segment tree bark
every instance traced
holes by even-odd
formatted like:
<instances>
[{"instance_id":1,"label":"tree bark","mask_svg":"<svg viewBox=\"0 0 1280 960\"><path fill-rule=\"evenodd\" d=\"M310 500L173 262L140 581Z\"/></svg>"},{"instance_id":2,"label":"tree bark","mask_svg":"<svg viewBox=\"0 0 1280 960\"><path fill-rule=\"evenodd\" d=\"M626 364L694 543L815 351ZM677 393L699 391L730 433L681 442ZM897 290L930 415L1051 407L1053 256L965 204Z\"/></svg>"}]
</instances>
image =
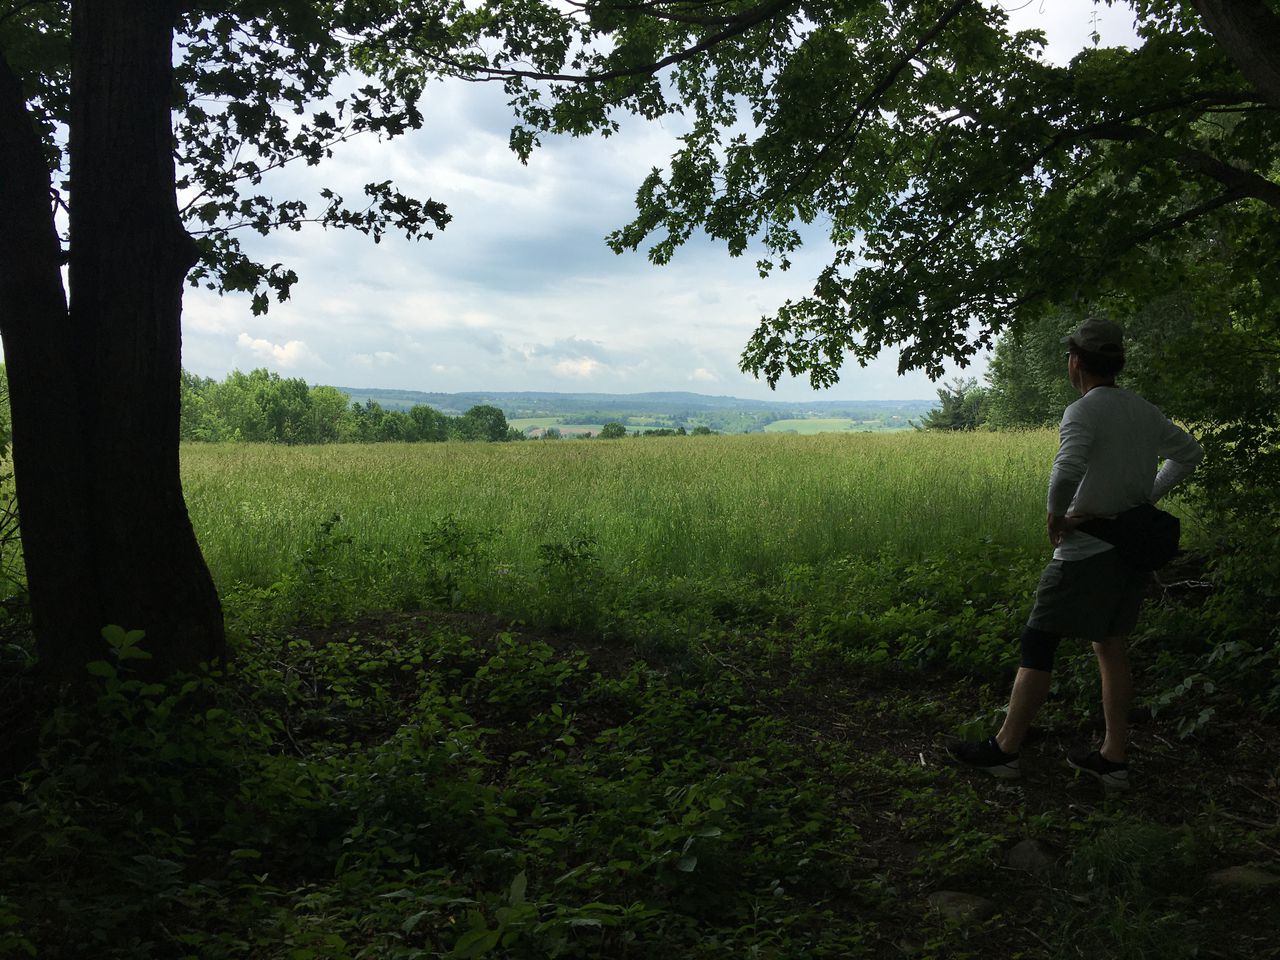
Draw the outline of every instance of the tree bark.
<instances>
[{"instance_id":1,"label":"tree bark","mask_svg":"<svg viewBox=\"0 0 1280 960\"><path fill-rule=\"evenodd\" d=\"M49 199L49 173L14 75L0 64L0 213L0 271L0 322L10 374L15 477L38 653L42 666L60 675L83 675L84 662L105 656L101 628L109 623L146 631L147 673L160 676L224 654L225 642L220 604L188 518L179 476L180 317L183 280L195 260L195 249L177 214L170 109L174 4L165 0L85 0L73 4L69 304L62 293L59 244Z\"/></svg>"},{"instance_id":2,"label":"tree bark","mask_svg":"<svg viewBox=\"0 0 1280 960\"><path fill-rule=\"evenodd\" d=\"M39 636L68 637L63 654L70 653L73 626L88 613L88 592L77 588L89 582L89 569L82 543L88 528L88 506L78 483L84 467L77 391L79 384L73 369L69 318L61 271L61 250L52 208L49 169L18 78L0 56L0 332L3 336L13 429L12 454L24 557L34 621ZM59 660L42 649L42 659Z\"/></svg>"},{"instance_id":3,"label":"tree bark","mask_svg":"<svg viewBox=\"0 0 1280 960\"><path fill-rule=\"evenodd\" d=\"M1273 107L1280 109L1280 16L1261 0L1194 0L1194 5L1205 25L1248 81Z\"/></svg>"}]
</instances>

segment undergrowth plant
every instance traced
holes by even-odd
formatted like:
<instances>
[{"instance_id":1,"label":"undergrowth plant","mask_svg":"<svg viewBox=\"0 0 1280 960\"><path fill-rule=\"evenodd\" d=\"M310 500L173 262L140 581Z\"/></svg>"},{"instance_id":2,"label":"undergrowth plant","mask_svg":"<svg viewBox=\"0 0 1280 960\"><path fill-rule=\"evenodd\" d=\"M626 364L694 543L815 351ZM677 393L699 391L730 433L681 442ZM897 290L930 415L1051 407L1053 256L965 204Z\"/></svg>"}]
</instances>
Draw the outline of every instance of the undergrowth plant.
<instances>
[{"instance_id":1,"label":"undergrowth plant","mask_svg":"<svg viewBox=\"0 0 1280 960\"><path fill-rule=\"evenodd\" d=\"M491 546L496 534L492 528L467 525L455 515L449 515L431 523L420 537L419 565L415 568L422 574L424 596L432 604L453 608L463 607L469 592L472 599L485 594L484 583L491 571Z\"/></svg>"}]
</instances>

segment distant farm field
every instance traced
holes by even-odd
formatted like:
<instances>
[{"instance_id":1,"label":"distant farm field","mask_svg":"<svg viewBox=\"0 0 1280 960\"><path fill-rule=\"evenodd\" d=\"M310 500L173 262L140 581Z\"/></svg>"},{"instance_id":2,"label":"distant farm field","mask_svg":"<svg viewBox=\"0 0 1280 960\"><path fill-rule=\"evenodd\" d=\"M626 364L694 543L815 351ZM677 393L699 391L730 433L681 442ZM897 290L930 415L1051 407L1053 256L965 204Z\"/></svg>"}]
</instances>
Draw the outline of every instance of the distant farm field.
<instances>
[{"instance_id":1,"label":"distant farm field","mask_svg":"<svg viewBox=\"0 0 1280 960\"><path fill-rule=\"evenodd\" d=\"M544 430L551 428L557 429L564 435L590 433L594 435L599 433L604 425L599 423L563 423L560 417L543 417L517 418L508 420L508 425L523 432L527 432L532 428Z\"/></svg>"},{"instance_id":2,"label":"distant farm field","mask_svg":"<svg viewBox=\"0 0 1280 960\"><path fill-rule=\"evenodd\" d=\"M218 583L268 583L314 544L322 522L340 514L334 533L394 563L419 548L424 534L450 518L466 529L485 531L495 561L519 569L536 564L539 546L589 538L603 563L619 572L704 576L746 574L851 555L871 556L885 550L913 557L992 541L1041 550L1044 485L1056 442L1053 431L1003 434L898 433L647 438L612 442L472 443L291 446L193 444L182 447L184 482L193 523Z\"/></svg>"},{"instance_id":3,"label":"distant farm field","mask_svg":"<svg viewBox=\"0 0 1280 960\"><path fill-rule=\"evenodd\" d=\"M910 429L910 424L903 422L896 424L878 420L858 420L847 418L799 418L774 421L764 426L764 431L771 433L794 433L804 435L834 432L857 432L903 430Z\"/></svg>"}]
</instances>

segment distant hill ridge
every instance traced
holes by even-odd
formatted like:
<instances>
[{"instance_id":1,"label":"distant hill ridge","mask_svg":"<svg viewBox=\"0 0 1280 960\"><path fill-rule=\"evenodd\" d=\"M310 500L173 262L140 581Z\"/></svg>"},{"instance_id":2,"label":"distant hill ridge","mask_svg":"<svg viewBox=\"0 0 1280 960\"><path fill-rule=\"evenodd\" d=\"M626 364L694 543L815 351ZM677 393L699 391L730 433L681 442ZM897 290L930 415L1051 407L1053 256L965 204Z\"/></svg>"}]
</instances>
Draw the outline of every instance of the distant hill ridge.
<instances>
[{"instance_id":1,"label":"distant hill ridge","mask_svg":"<svg viewBox=\"0 0 1280 960\"><path fill-rule=\"evenodd\" d=\"M386 409L407 409L415 405L428 405L447 413L461 413L473 406L487 404L499 407L509 417L564 414L582 410L615 410L619 412L670 415L674 412L694 410L719 411L760 411L779 416L786 413L802 416L850 416L858 412L871 412L878 416L890 411L901 411L918 416L937 406L937 400L834 400L800 401L746 399L723 395L711 395L674 391L657 391L626 394L592 393L568 393L537 391L474 391L454 393L338 386L355 402L374 400Z\"/></svg>"}]
</instances>

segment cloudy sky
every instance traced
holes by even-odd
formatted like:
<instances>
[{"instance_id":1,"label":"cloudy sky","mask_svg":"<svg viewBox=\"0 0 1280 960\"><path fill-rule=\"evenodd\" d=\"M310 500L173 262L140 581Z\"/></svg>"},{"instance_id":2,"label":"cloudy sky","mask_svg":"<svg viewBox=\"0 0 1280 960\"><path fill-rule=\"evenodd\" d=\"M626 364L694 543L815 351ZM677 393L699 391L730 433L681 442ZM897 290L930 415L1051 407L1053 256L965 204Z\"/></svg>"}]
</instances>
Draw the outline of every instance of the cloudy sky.
<instances>
[{"instance_id":1,"label":"cloudy sky","mask_svg":"<svg viewBox=\"0 0 1280 960\"><path fill-rule=\"evenodd\" d=\"M790 297L804 296L828 252L821 238L795 258L792 270L760 281L751 254L734 260L710 241L690 241L665 268L650 265L642 252L614 256L602 238L631 219L634 191L652 166L663 164L672 152L677 123L628 122L613 138L548 139L524 167L508 149L509 114L499 86L450 83L429 88L424 129L390 142L352 141L319 167L291 170L274 189L312 199L322 185L354 198L366 182L391 178L409 195L445 202L454 220L431 240L410 243L391 236L378 245L358 233L317 229L241 238L252 256L292 266L301 277L290 301L254 318L247 297L188 291L184 315L184 367L220 379L230 370L264 367L314 383L436 391L515 390L624 393L663 390L788 399L932 399L936 388L921 374L898 376L896 352L863 368L847 365L836 388L816 394L804 380L780 382L776 392L738 370L739 354L762 316ZM1121 2L1110 7L1087 0L1012 0L1006 4L1014 28L1040 27L1049 35L1049 58L1064 63L1087 44L1096 26L1105 45L1131 42L1131 14ZM965 373L982 373L982 362Z\"/></svg>"}]
</instances>

